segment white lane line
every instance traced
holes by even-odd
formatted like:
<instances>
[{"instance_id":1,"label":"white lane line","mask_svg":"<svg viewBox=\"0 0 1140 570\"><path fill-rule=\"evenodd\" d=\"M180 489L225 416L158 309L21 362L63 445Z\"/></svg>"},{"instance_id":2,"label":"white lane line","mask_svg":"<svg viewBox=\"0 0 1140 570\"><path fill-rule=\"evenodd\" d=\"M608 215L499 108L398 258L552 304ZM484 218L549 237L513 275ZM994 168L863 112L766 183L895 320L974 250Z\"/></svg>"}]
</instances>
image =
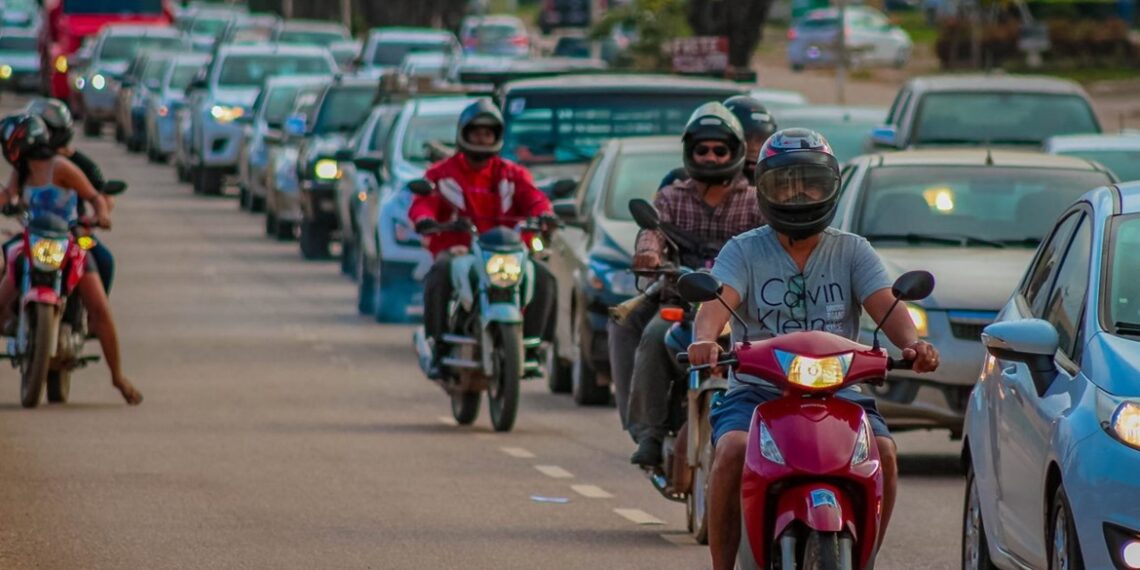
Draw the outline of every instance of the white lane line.
<instances>
[{"instance_id":1,"label":"white lane line","mask_svg":"<svg viewBox=\"0 0 1140 570\"><path fill-rule=\"evenodd\" d=\"M454 426L458 425L454 418L450 416L440 416L436 418L439 422L445 425Z\"/></svg>"},{"instance_id":2,"label":"white lane line","mask_svg":"<svg viewBox=\"0 0 1140 570\"><path fill-rule=\"evenodd\" d=\"M512 457L525 459L536 458L535 454L521 447L500 447L501 451Z\"/></svg>"},{"instance_id":3,"label":"white lane line","mask_svg":"<svg viewBox=\"0 0 1140 570\"><path fill-rule=\"evenodd\" d=\"M614 512L632 522L639 525L663 525L665 522L643 511L638 509L616 508Z\"/></svg>"},{"instance_id":4,"label":"white lane line","mask_svg":"<svg viewBox=\"0 0 1140 570\"><path fill-rule=\"evenodd\" d=\"M568 479L573 478L573 475L568 471L556 465L535 465L535 469L551 478L560 479Z\"/></svg>"},{"instance_id":5,"label":"white lane line","mask_svg":"<svg viewBox=\"0 0 1140 570\"><path fill-rule=\"evenodd\" d=\"M689 546L698 545L697 541L689 534L682 534L678 533L668 534L663 534L658 535L663 539L668 542L677 546Z\"/></svg>"},{"instance_id":6,"label":"white lane line","mask_svg":"<svg viewBox=\"0 0 1140 570\"><path fill-rule=\"evenodd\" d=\"M572 485L571 489L581 495L588 498L602 499L611 498L614 496L598 486L592 485Z\"/></svg>"}]
</instances>

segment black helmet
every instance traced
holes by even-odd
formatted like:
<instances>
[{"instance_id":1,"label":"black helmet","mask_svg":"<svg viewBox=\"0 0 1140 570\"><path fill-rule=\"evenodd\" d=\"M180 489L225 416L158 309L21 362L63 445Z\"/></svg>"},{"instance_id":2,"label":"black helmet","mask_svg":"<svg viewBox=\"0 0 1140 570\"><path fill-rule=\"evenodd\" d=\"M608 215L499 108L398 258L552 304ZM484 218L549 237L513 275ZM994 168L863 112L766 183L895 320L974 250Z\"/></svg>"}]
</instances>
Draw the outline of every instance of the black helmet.
<instances>
[{"instance_id":1,"label":"black helmet","mask_svg":"<svg viewBox=\"0 0 1140 570\"><path fill-rule=\"evenodd\" d=\"M23 114L16 117L4 125L3 139L3 150L5 158L10 164L15 165L24 160L45 159L54 156L55 152L48 142L49 138L47 127L41 118L31 115Z\"/></svg>"},{"instance_id":2,"label":"black helmet","mask_svg":"<svg viewBox=\"0 0 1140 570\"><path fill-rule=\"evenodd\" d=\"M460 115L456 140L457 147L470 159L480 161L485 160L497 154L501 151L503 144L504 121L500 111L489 99L480 99L467 107ZM466 136L469 129L476 126L490 127L495 133L495 142L490 145L475 145L469 142Z\"/></svg>"},{"instance_id":3,"label":"black helmet","mask_svg":"<svg viewBox=\"0 0 1140 570\"><path fill-rule=\"evenodd\" d=\"M66 146L72 139L74 132L74 123L72 115L69 109L62 101L52 98L42 98L31 101L25 109L26 113L39 116L43 120L49 131L49 144L56 149Z\"/></svg>"},{"instance_id":4,"label":"black helmet","mask_svg":"<svg viewBox=\"0 0 1140 570\"><path fill-rule=\"evenodd\" d=\"M711 102L703 105L696 109L687 123L683 136L683 163L690 177L698 181L706 183L728 183L742 171L747 151L743 128L734 115L720 102ZM729 147L731 157L728 163L717 165L701 164L693 159L693 150L700 141L721 141Z\"/></svg>"},{"instance_id":5,"label":"black helmet","mask_svg":"<svg viewBox=\"0 0 1140 570\"><path fill-rule=\"evenodd\" d=\"M834 217L839 193L839 164L827 140L815 131L799 128L791 128L775 132L762 147L756 168L755 179L760 210L773 229L793 239L804 239L820 232L828 226Z\"/></svg>"},{"instance_id":6,"label":"black helmet","mask_svg":"<svg viewBox=\"0 0 1140 570\"><path fill-rule=\"evenodd\" d=\"M738 95L725 100L724 104L740 122L744 132L746 141L757 139L762 143L778 130L778 126L772 116L760 101L750 96ZM746 157L744 169L749 178L753 177L757 158L750 155Z\"/></svg>"}]
</instances>

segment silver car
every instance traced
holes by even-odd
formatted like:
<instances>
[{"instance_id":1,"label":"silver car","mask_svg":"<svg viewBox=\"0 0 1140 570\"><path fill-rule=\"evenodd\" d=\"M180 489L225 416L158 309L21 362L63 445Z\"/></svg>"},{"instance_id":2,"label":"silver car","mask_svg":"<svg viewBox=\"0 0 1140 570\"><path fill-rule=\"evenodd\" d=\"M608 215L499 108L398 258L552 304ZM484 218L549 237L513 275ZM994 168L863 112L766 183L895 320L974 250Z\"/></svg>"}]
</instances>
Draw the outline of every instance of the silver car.
<instances>
[{"instance_id":1,"label":"silver car","mask_svg":"<svg viewBox=\"0 0 1140 570\"><path fill-rule=\"evenodd\" d=\"M265 205L266 218L265 227L266 234L280 240L289 240L295 237L298 224L301 220L301 211L299 198L300 184L298 173L299 148L305 136L307 119L311 115L319 100L320 93L324 88L323 81L315 84L300 86L289 106L289 111L284 122L280 142L269 147L265 181L266 194Z\"/></svg>"},{"instance_id":2,"label":"silver car","mask_svg":"<svg viewBox=\"0 0 1140 570\"><path fill-rule=\"evenodd\" d=\"M1109 135L1069 135L1052 137L1044 142L1044 149L1046 153L1068 156L1074 156L1096 161L1113 171L1122 181L1131 181L1140 180L1140 134L1129 134Z\"/></svg>"},{"instance_id":3,"label":"silver car","mask_svg":"<svg viewBox=\"0 0 1140 570\"><path fill-rule=\"evenodd\" d=\"M33 91L40 87L41 83L40 64L40 58L37 49L37 33L30 29L24 29L2 28L0 32L0 90L11 91Z\"/></svg>"},{"instance_id":4,"label":"silver car","mask_svg":"<svg viewBox=\"0 0 1140 570\"><path fill-rule=\"evenodd\" d=\"M493 15L481 17L475 16L466 18L462 26L461 39L465 53L526 58L531 52L531 40L526 26L522 20L512 15Z\"/></svg>"},{"instance_id":5,"label":"silver car","mask_svg":"<svg viewBox=\"0 0 1140 570\"><path fill-rule=\"evenodd\" d=\"M933 297L906 306L921 336L941 351L941 365L936 373L917 375L907 371L893 371L884 386L872 389L883 415L894 430L948 428L953 437L961 437L966 403L985 355L980 338L982 328L991 323L1012 292L1036 248L1054 220L1064 208L1087 190L1114 182L1114 176L1100 165L1086 160L1004 150L966 149L958 150L919 150L861 156L848 163L842 171L843 188L834 226L866 237L876 249L892 277L913 269L931 270L938 282ZM864 342L870 343L871 321L864 319Z\"/></svg>"},{"instance_id":6,"label":"silver car","mask_svg":"<svg viewBox=\"0 0 1140 570\"><path fill-rule=\"evenodd\" d=\"M170 155L175 152L177 144L177 113L185 104L185 91L194 77L208 62L208 57L202 54L190 54L184 53L173 58L160 79L158 87L149 91L145 110L146 150L148 158L153 162L165 162Z\"/></svg>"},{"instance_id":7,"label":"silver car","mask_svg":"<svg viewBox=\"0 0 1140 570\"><path fill-rule=\"evenodd\" d=\"M267 77L278 75L297 75L330 74L337 68L326 48L272 44L258 46L225 45L218 49L204 75L191 83L192 94L189 99L191 126L190 163L191 175L196 193L217 195L222 192L224 175L237 173L238 159L244 135L242 124L236 120L250 114L252 105Z\"/></svg>"},{"instance_id":8,"label":"silver car","mask_svg":"<svg viewBox=\"0 0 1140 570\"><path fill-rule=\"evenodd\" d=\"M272 41L288 44L315 45L323 47L327 47L334 43L353 39L348 29L338 22L318 20L294 20L283 21L276 29L272 37Z\"/></svg>"},{"instance_id":9,"label":"silver car","mask_svg":"<svg viewBox=\"0 0 1140 570\"><path fill-rule=\"evenodd\" d=\"M845 33L844 42L852 67L890 66L901 68L908 63L912 49L912 41L904 30L890 22L884 13L872 8L863 6L852 6L845 9ZM811 10L788 29L787 60L791 68L798 71L808 67L834 66L838 60L839 32L839 11L834 8Z\"/></svg>"},{"instance_id":10,"label":"silver car","mask_svg":"<svg viewBox=\"0 0 1140 570\"><path fill-rule=\"evenodd\" d=\"M457 39L451 32L425 28L375 28L370 31L361 53L358 70L370 76L377 76L397 70L409 53L442 53L453 59L457 59L462 52Z\"/></svg>"}]
</instances>

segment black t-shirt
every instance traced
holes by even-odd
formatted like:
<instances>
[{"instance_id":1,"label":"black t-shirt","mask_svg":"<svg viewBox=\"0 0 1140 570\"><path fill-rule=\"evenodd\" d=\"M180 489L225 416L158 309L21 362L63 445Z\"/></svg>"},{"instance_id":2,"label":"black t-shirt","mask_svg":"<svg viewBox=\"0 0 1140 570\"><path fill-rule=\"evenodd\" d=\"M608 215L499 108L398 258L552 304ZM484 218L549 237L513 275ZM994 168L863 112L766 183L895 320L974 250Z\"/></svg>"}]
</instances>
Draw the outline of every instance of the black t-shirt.
<instances>
[{"instance_id":1,"label":"black t-shirt","mask_svg":"<svg viewBox=\"0 0 1140 570\"><path fill-rule=\"evenodd\" d=\"M103 176L100 169L94 161L80 151L76 150L69 158L83 173L96 191L102 192L106 181Z\"/></svg>"}]
</instances>

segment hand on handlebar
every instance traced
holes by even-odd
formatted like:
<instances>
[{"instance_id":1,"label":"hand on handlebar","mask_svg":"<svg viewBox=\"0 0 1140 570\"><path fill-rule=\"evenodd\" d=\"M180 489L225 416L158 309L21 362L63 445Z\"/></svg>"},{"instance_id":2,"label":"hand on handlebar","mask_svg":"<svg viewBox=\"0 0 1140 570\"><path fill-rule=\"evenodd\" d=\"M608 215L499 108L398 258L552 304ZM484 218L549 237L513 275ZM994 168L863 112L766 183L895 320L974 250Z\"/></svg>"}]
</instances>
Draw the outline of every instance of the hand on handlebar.
<instances>
[{"instance_id":1,"label":"hand on handlebar","mask_svg":"<svg viewBox=\"0 0 1140 570\"><path fill-rule=\"evenodd\" d=\"M110 230L112 226L111 220L109 216L104 215L102 216L98 216L95 220L95 225L100 228Z\"/></svg>"},{"instance_id":2,"label":"hand on handlebar","mask_svg":"<svg viewBox=\"0 0 1140 570\"><path fill-rule=\"evenodd\" d=\"M721 347L716 341L695 341L688 348L688 359L691 366L714 365L718 362L721 352Z\"/></svg>"},{"instance_id":3,"label":"hand on handlebar","mask_svg":"<svg viewBox=\"0 0 1140 570\"><path fill-rule=\"evenodd\" d=\"M662 262L661 255L655 251L642 251L636 253L632 261L632 268L634 271L654 269L660 266Z\"/></svg>"},{"instance_id":4,"label":"hand on handlebar","mask_svg":"<svg viewBox=\"0 0 1140 570\"><path fill-rule=\"evenodd\" d=\"M938 367L940 360L939 352L934 346L927 342L923 341L917 341L909 347L902 350L902 360L913 361L912 370L922 373L935 371Z\"/></svg>"}]
</instances>

